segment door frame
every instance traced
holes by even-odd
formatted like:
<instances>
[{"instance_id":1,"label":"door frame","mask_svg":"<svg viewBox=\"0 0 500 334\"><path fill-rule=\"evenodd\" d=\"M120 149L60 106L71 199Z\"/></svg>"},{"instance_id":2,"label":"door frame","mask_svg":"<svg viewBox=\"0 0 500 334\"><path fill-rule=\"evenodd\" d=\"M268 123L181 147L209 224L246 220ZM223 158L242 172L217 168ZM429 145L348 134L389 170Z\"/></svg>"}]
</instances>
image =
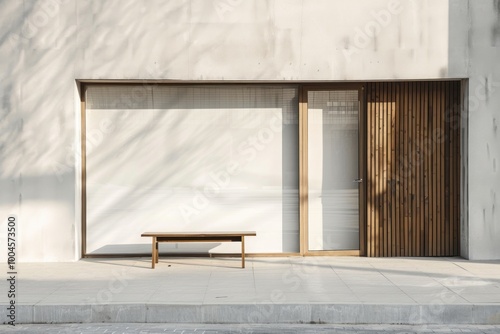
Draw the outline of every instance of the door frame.
<instances>
[{"instance_id":1,"label":"door frame","mask_svg":"<svg viewBox=\"0 0 500 334\"><path fill-rule=\"evenodd\" d=\"M321 255L330 256L334 255L341 256L366 256L366 145L366 117L364 104L365 102L365 91L363 83L354 83L352 84L313 84L301 85L299 93L299 201L300 223L300 254L304 256L317 256ZM338 250L310 251L308 243L308 170L308 105L307 96L309 91L335 91L338 90L358 90L358 96L359 105L358 118L359 133L358 142L358 176L364 180L359 185L359 250Z\"/></svg>"}]
</instances>

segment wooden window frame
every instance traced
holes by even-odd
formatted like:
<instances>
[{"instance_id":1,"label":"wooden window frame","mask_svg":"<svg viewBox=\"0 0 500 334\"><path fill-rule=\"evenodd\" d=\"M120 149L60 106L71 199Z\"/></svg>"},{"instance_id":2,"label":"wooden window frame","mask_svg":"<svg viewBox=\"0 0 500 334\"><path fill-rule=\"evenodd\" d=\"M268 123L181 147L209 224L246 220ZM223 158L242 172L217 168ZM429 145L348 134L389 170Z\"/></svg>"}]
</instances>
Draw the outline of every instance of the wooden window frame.
<instances>
[{"instance_id":1,"label":"wooden window frame","mask_svg":"<svg viewBox=\"0 0 500 334\"><path fill-rule=\"evenodd\" d=\"M365 182L361 183L359 193L359 212L360 222L359 231L360 239L360 250L316 251L309 251L307 230L308 226L308 181L307 176L308 142L307 91L313 91L358 90L359 103L359 159L358 165L360 177L366 180L366 120L364 83L318 83L318 84L286 82L262 83L194 82L190 83L182 82L161 83L152 81L152 85L247 85L279 85L288 86L292 85L298 87L299 148L299 251L291 253L246 253L247 257L264 257L305 256L366 256L366 187ZM81 133L80 137L81 143L81 252L81 258L113 258L150 256L149 253L93 254L87 254L86 244L87 240L87 229L86 222L87 218L86 165L86 89L88 85L96 86L113 84L117 85L137 85L145 82L100 82L80 82L80 102L81 108L80 123ZM186 254L175 254L175 256L206 256L237 257L241 254L202 254L188 253Z\"/></svg>"},{"instance_id":2,"label":"wooden window frame","mask_svg":"<svg viewBox=\"0 0 500 334\"><path fill-rule=\"evenodd\" d=\"M359 103L358 120L359 137L358 138L358 173L359 177L366 181L366 133L364 84L360 83L346 84L333 83L331 84L312 84L302 85L299 94L299 181L300 231L300 254L304 256L366 256L366 186L364 181L359 185L359 250L336 250L314 251L309 250L308 239L308 137L308 106L307 95L309 91L334 91L357 90Z\"/></svg>"}]
</instances>

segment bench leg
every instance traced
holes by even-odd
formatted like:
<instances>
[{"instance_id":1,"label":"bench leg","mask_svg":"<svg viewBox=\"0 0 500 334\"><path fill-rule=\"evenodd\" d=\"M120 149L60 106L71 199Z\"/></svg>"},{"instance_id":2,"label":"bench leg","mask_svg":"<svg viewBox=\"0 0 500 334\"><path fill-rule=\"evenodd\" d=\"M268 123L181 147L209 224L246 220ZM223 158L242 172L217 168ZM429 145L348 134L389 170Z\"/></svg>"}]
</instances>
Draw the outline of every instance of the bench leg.
<instances>
[{"instance_id":1,"label":"bench leg","mask_svg":"<svg viewBox=\"0 0 500 334\"><path fill-rule=\"evenodd\" d=\"M159 243L157 239L156 242L156 246L155 244L156 252L156 263L160 262L159 261Z\"/></svg>"},{"instance_id":2,"label":"bench leg","mask_svg":"<svg viewBox=\"0 0 500 334\"><path fill-rule=\"evenodd\" d=\"M241 252L242 260L242 268L245 268L245 249L244 236L241 237L242 254Z\"/></svg>"},{"instance_id":3,"label":"bench leg","mask_svg":"<svg viewBox=\"0 0 500 334\"><path fill-rule=\"evenodd\" d=\"M155 267L156 259L156 248L157 242L156 237L152 237L152 269L156 268Z\"/></svg>"}]
</instances>

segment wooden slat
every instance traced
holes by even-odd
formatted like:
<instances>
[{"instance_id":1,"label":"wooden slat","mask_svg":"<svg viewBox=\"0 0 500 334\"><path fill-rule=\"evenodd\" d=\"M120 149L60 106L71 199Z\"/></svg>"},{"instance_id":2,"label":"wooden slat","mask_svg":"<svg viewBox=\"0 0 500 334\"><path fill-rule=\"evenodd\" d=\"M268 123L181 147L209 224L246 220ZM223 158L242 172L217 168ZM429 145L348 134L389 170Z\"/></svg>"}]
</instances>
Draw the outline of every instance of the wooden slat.
<instances>
[{"instance_id":1,"label":"wooden slat","mask_svg":"<svg viewBox=\"0 0 500 334\"><path fill-rule=\"evenodd\" d=\"M411 204L410 211L412 235L410 236L411 240L411 256L417 256L417 247L419 236L418 222L417 218L416 201L417 176L416 153L416 134L417 130L416 125L416 120L417 86L418 82L412 82L411 86L411 100L410 137L410 169L411 185L410 198Z\"/></svg>"},{"instance_id":2,"label":"wooden slat","mask_svg":"<svg viewBox=\"0 0 500 334\"><path fill-rule=\"evenodd\" d=\"M453 252L453 240L452 209L452 203L451 196L452 198L453 178L452 163L453 137L452 133L453 121L453 97L454 85L449 85L447 92L447 114L445 117L445 123L447 132L446 141L446 146L445 159L447 156L445 171L449 171L445 179L446 181L445 187L446 195L445 203L446 201L446 228L448 232L447 245L447 255L450 256Z\"/></svg>"},{"instance_id":3,"label":"wooden slat","mask_svg":"<svg viewBox=\"0 0 500 334\"><path fill-rule=\"evenodd\" d=\"M409 159L408 132L409 105L409 83L404 83L404 106L403 104L404 124L403 140L404 148L404 161L403 159L404 167L403 165L404 171L404 231L403 237L404 239L404 251L403 256L409 256L409 239L410 231L409 227L410 223L409 210L410 207L409 202L409 184L410 184L408 163Z\"/></svg>"},{"instance_id":4,"label":"wooden slat","mask_svg":"<svg viewBox=\"0 0 500 334\"><path fill-rule=\"evenodd\" d=\"M432 82L431 85L431 102L429 120L430 118L429 131L429 136L431 143L431 152L429 152L431 165L431 201L432 205L431 214L431 231L432 233L430 243L431 241L431 256L437 256L437 243L436 239L437 223L435 220L437 215L437 205L436 201L437 183L437 171L436 148L436 144L434 140L434 131L436 124L436 83Z\"/></svg>"},{"instance_id":5,"label":"wooden slat","mask_svg":"<svg viewBox=\"0 0 500 334\"><path fill-rule=\"evenodd\" d=\"M388 130L387 139L387 159L388 163L387 170L386 192L388 197L387 215L388 219L388 256L394 256L393 244L395 232L394 228L395 226L394 219L395 221L394 202L395 193L394 184L394 153L393 149L395 144L394 137L394 118L393 120L394 112L394 107L393 97L394 83L389 83L387 87L386 104L387 108L387 112L386 114Z\"/></svg>"},{"instance_id":6,"label":"wooden slat","mask_svg":"<svg viewBox=\"0 0 500 334\"><path fill-rule=\"evenodd\" d=\"M455 96L454 100L456 124L454 131L454 143L453 148L455 153L454 158L452 170L454 171L454 182L455 191L453 192L454 196L454 207L453 211L455 216L453 226L455 232L454 235L454 250L453 255L460 254L460 227L459 223L455 225L455 221L460 222L460 179L461 157L460 153L461 133L461 103L462 99L461 92L461 88L459 83L456 83Z\"/></svg>"},{"instance_id":7,"label":"wooden slat","mask_svg":"<svg viewBox=\"0 0 500 334\"><path fill-rule=\"evenodd\" d=\"M438 231L440 245L440 254L446 254L445 241L446 238L445 229L444 202L444 196L445 192L444 185L445 176L444 171L444 141L443 133L444 129L445 99L444 90L445 92L444 83L440 81L440 88L439 92L440 96L440 101L438 117L438 124L439 129L438 138L438 143L439 153L438 160L440 165L439 174L439 189L438 193L439 201L439 221L440 231Z\"/></svg>"},{"instance_id":8,"label":"wooden slat","mask_svg":"<svg viewBox=\"0 0 500 334\"><path fill-rule=\"evenodd\" d=\"M434 124L432 133L432 137L434 149L432 154L433 158L433 163L434 169L433 178L434 176L433 184L434 192L433 190L434 206L434 215L433 219L434 227L434 236L433 240L434 252L434 256L438 256L440 249L440 241L439 237L440 227L440 222L439 217L440 213L439 202L440 180L441 179L440 172L439 146L439 142L437 139L437 132L435 132L439 130L439 115L440 111L439 106L440 101L439 90L439 82L433 83L434 87L433 106L433 122Z\"/></svg>"},{"instance_id":9,"label":"wooden slat","mask_svg":"<svg viewBox=\"0 0 500 334\"><path fill-rule=\"evenodd\" d=\"M381 151L380 139L381 135L380 108L380 85L381 84L377 83L376 88L376 114L375 124L376 134L376 144L375 160L376 170L376 187L375 191L376 201L376 210L377 216L375 222L375 236L376 240L375 247L375 253L376 257L381 256L380 249L381 240L380 229L380 225L382 221L380 213L381 213L381 185L380 185L382 177L381 172L381 160L380 158L381 154L380 149Z\"/></svg>"},{"instance_id":10,"label":"wooden slat","mask_svg":"<svg viewBox=\"0 0 500 334\"><path fill-rule=\"evenodd\" d=\"M461 103L462 99L461 92L461 85L457 82L455 86L453 103L454 107L454 114L455 118L453 124L453 153L452 169L454 178L453 181L454 186L453 197L453 233L454 237L453 242L453 255L460 253L459 244L460 239L459 224L455 224L455 221L460 221L460 172L461 164L460 149L461 135L460 137L461 129Z\"/></svg>"},{"instance_id":11,"label":"wooden slat","mask_svg":"<svg viewBox=\"0 0 500 334\"><path fill-rule=\"evenodd\" d=\"M373 251L373 243L370 238L373 236L372 226L373 228L373 217L375 210L372 199L374 195L373 190L373 165L373 146L372 144L374 139L373 135L375 132L373 128L373 101L371 84L366 84L366 129L367 133L366 136L367 140L366 151L366 199L367 197L366 206L366 229L367 233L366 244L366 256L374 256Z\"/></svg>"},{"instance_id":12,"label":"wooden slat","mask_svg":"<svg viewBox=\"0 0 500 334\"><path fill-rule=\"evenodd\" d=\"M429 86L427 83L424 87L423 98L424 102L421 111L423 115L423 134L422 138L423 142L423 159L422 163L424 167L424 178L423 182L424 194L424 228L425 232L424 237L425 240L424 245L424 256L431 256L431 251L429 241L431 238L431 227L430 222L431 218L430 189L431 180L429 152L430 150L430 144L428 132L429 126L429 116L428 112L429 100Z\"/></svg>"},{"instance_id":13,"label":"wooden slat","mask_svg":"<svg viewBox=\"0 0 500 334\"><path fill-rule=\"evenodd\" d=\"M426 85L420 81L419 86L417 93L418 95L417 116L417 120L418 128L417 132L418 142L418 161L419 177L418 188L419 192L417 198L417 202L418 206L417 209L419 216L419 234L420 238L419 241L418 254L424 254L425 250L424 242L425 238L425 203L424 188L423 183L425 182L424 177L424 161L423 142L423 129L424 113L422 112L423 108L424 99L423 94L423 90Z\"/></svg>"},{"instance_id":14,"label":"wooden slat","mask_svg":"<svg viewBox=\"0 0 500 334\"><path fill-rule=\"evenodd\" d=\"M415 238L414 243L414 252L416 257L420 252L421 229L420 226L420 207L421 203L420 196L420 184L421 180L420 171L419 143L420 127L419 109L420 105L420 82L416 82L414 86L413 109L413 141L412 145L413 149L412 160L412 165L414 178L413 201L413 214Z\"/></svg>"},{"instance_id":15,"label":"wooden slat","mask_svg":"<svg viewBox=\"0 0 500 334\"><path fill-rule=\"evenodd\" d=\"M381 83L377 83L377 116L377 159L376 157L377 167L377 209L378 214L377 217L377 234L378 238L377 247L377 256L383 256L382 248L383 244L383 222L384 224L382 209L382 181L383 177L382 170L382 128L382 110L380 93L382 90Z\"/></svg>"},{"instance_id":16,"label":"wooden slat","mask_svg":"<svg viewBox=\"0 0 500 334\"><path fill-rule=\"evenodd\" d=\"M411 205L411 210L410 214L411 220L411 225L412 235L410 236L411 242L411 256L417 256L418 233L418 224L416 206L416 189L417 185L416 158L416 148L415 144L416 138L416 102L417 96L416 91L417 83L412 81L411 86L411 107L410 130L410 155L411 189L410 193Z\"/></svg>"},{"instance_id":17,"label":"wooden slat","mask_svg":"<svg viewBox=\"0 0 500 334\"><path fill-rule=\"evenodd\" d=\"M397 186L396 165L396 136L397 130L396 125L395 100L396 88L396 84L392 82L391 87L391 93L390 97L391 105L391 168L391 233L391 256L396 256L397 252L396 250L397 230L397 216L396 212L397 202L396 190Z\"/></svg>"},{"instance_id":18,"label":"wooden slat","mask_svg":"<svg viewBox=\"0 0 500 334\"><path fill-rule=\"evenodd\" d=\"M408 130L409 108L409 83L405 81L404 85L404 94L403 98L404 102L402 107L403 119L403 132L402 143L403 147L402 166L403 177L404 181L403 186L403 209L404 213L403 220L403 236L402 234L403 251L402 256L409 256L409 242L408 238L410 233L410 219L409 212L410 214L409 199L409 191L410 181L408 171L409 173L409 168L408 164L409 160L409 149L408 142L409 134Z\"/></svg>"},{"instance_id":19,"label":"wooden slat","mask_svg":"<svg viewBox=\"0 0 500 334\"><path fill-rule=\"evenodd\" d=\"M388 124L388 120L387 95L387 88L388 84L384 83L382 86L382 90L380 93L382 100L381 107L382 105L382 114L381 112L382 120L382 171L383 175L382 182L382 186L383 204L382 209L384 222L383 225L383 229L384 237L382 251L383 249L383 256L389 256L389 226L389 222L387 213L389 205L388 199L387 182L387 168L388 160L387 155L388 143L387 138L389 130Z\"/></svg>"},{"instance_id":20,"label":"wooden slat","mask_svg":"<svg viewBox=\"0 0 500 334\"><path fill-rule=\"evenodd\" d=\"M395 145L394 149L396 158L395 157L396 192L396 197L395 202L396 210L396 229L395 233L396 243L396 251L394 255L401 255L401 246L402 214L402 185L404 180L401 176L401 147L401 117L402 113L399 112L399 107L398 107L401 103L401 98L402 84L400 83L395 84L396 88L395 101L396 101L395 108L396 108L395 113Z\"/></svg>"},{"instance_id":21,"label":"wooden slat","mask_svg":"<svg viewBox=\"0 0 500 334\"><path fill-rule=\"evenodd\" d=\"M377 84L373 84L372 97L373 101L372 108L372 141L373 153L372 160L373 171L372 192L373 204L374 210L372 218L372 234L376 239L372 244L372 252L373 256L378 256L377 248L378 242L378 236L377 232L378 226L378 211L377 190L378 175L377 173L378 169L377 164L378 143L377 136L378 131L377 126L377 99L376 95L377 91Z\"/></svg>"},{"instance_id":22,"label":"wooden slat","mask_svg":"<svg viewBox=\"0 0 500 334\"><path fill-rule=\"evenodd\" d=\"M382 249L383 236L381 232L382 230L382 225L383 221L382 216L382 197L380 196L382 189L382 158L381 160L382 154L381 150L382 148L381 141L382 123L381 121L382 115L380 92L382 90L381 83L377 83L376 88L377 110L377 154L376 158L377 168L377 176L376 174L377 182L377 187L376 191L377 201L377 220L376 225L377 239L378 239L376 248L377 256L383 256Z\"/></svg>"},{"instance_id":23,"label":"wooden slat","mask_svg":"<svg viewBox=\"0 0 500 334\"><path fill-rule=\"evenodd\" d=\"M441 148L439 134L442 129L440 122L441 106L441 96L440 92L441 86L441 82L436 82L436 88L434 117L436 124L434 130L433 136L433 140L435 145L435 150L434 157L436 165L436 190L434 194L435 198L436 206L436 215L435 219L436 227L436 254L441 254L442 250L441 243L441 238L439 237L441 234L441 185L442 178L441 171Z\"/></svg>"}]
</instances>

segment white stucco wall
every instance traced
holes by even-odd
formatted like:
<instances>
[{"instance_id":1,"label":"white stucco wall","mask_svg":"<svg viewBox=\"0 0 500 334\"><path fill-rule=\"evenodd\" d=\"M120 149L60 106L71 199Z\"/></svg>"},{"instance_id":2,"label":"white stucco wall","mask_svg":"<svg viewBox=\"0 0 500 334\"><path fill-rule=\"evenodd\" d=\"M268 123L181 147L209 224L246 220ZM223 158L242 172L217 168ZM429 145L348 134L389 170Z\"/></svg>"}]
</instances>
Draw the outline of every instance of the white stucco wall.
<instances>
[{"instance_id":1,"label":"white stucco wall","mask_svg":"<svg viewBox=\"0 0 500 334\"><path fill-rule=\"evenodd\" d=\"M468 258L473 259L500 259L500 253L500 1L470 1L470 24L472 28L470 32L469 53L469 81L468 150L469 208L469 219L468 223L469 235L469 251Z\"/></svg>"},{"instance_id":2,"label":"white stucco wall","mask_svg":"<svg viewBox=\"0 0 500 334\"><path fill-rule=\"evenodd\" d=\"M471 108L469 120L469 212L467 248L463 254L472 258L500 258L500 243L498 202L500 157L499 141L500 69L496 63L499 55L498 1L436 0L320 0L312 1L290 0L191 0L179 1L145 0L0 0L0 243L5 244L6 219L9 214L17 214L19 222L18 258L23 261L62 261L78 259L80 246L80 183L79 148L80 110L76 80L135 80L150 79L196 81L337 81L460 78L470 78L470 102L476 97L479 102ZM477 95L475 87L484 87L485 78L490 78L488 93ZM0 259L5 259L5 252L0 252Z\"/></svg>"}]
</instances>

